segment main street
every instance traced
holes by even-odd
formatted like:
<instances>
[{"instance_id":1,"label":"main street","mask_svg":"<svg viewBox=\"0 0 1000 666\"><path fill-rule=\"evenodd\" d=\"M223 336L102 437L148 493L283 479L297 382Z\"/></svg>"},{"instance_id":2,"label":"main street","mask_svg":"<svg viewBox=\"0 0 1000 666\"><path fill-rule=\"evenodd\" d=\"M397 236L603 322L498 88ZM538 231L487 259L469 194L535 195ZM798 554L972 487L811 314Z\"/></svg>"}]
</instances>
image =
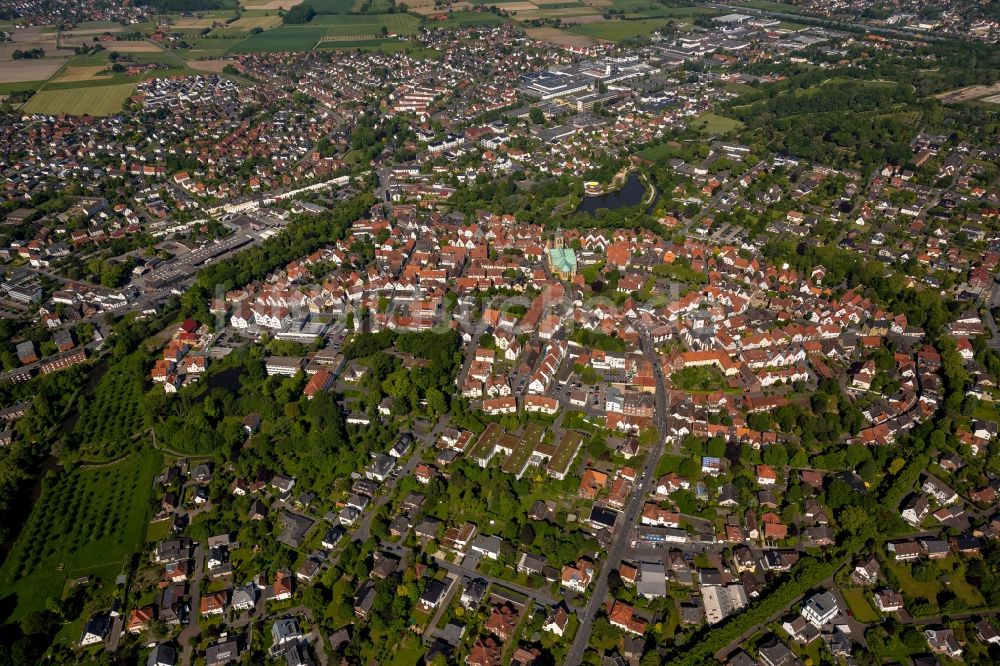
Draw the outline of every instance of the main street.
<instances>
[{"instance_id":1,"label":"main street","mask_svg":"<svg viewBox=\"0 0 1000 666\"><path fill-rule=\"evenodd\" d=\"M638 518L645 499L653 487L656 468L663 453L667 435L668 404L666 388L661 367L650 340L644 335L641 340L644 353L653 365L657 385L655 425L660 434L656 443L647 454L638 485L633 491L626 509L617 522L612 543L600 567L600 573L596 578L590 602L579 614L580 623L572 645L567 655L566 663L570 666L576 666L581 663L590 637L593 622L606 597L608 585L607 579L610 572L618 568L626 548L629 544L632 529Z\"/></svg>"}]
</instances>

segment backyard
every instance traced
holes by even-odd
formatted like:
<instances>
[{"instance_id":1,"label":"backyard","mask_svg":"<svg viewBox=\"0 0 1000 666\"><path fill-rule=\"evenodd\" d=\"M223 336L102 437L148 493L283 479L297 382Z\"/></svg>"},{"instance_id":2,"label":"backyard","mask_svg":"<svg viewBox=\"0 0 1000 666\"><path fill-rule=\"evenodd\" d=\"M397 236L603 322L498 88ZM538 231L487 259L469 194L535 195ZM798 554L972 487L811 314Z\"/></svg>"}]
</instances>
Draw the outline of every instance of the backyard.
<instances>
[{"instance_id":1,"label":"backyard","mask_svg":"<svg viewBox=\"0 0 1000 666\"><path fill-rule=\"evenodd\" d=\"M678 389L686 391L716 391L722 389L725 385L725 379L721 371L713 366L691 366L674 373L670 377L671 383Z\"/></svg>"}]
</instances>

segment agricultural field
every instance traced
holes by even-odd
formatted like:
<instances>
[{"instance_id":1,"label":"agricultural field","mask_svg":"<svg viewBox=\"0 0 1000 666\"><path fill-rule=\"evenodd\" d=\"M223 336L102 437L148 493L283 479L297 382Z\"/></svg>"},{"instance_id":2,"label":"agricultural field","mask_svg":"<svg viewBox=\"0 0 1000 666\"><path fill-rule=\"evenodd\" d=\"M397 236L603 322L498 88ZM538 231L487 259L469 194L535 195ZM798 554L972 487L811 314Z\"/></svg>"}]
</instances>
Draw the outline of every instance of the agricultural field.
<instances>
[{"instance_id":1,"label":"agricultural field","mask_svg":"<svg viewBox=\"0 0 1000 666\"><path fill-rule=\"evenodd\" d=\"M221 74L226 66L230 64L230 60L191 60L187 63L190 68L203 72Z\"/></svg>"},{"instance_id":2,"label":"agricultural field","mask_svg":"<svg viewBox=\"0 0 1000 666\"><path fill-rule=\"evenodd\" d=\"M354 5L357 4L357 0L309 0L309 4L315 9L317 14L346 14L354 10Z\"/></svg>"},{"instance_id":3,"label":"agricultural field","mask_svg":"<svg viewBox=\"0 0 1000 666\"><path fill-rule=\"evenodd\" d=\"M159 53L163 51L161 47L151 42L143 40L121 41L118 40L105 43L105 48L109 51L114 51L131 54L136 53Z\"/></svg>"},{"instance_id":4,"label":"agricultural field","mask_svg":"<svg viewBox=\"0 0 1000 666\"><path fill-rule=\"evenodd\" d=\"M945 92L936 95L936 98L947 104L954 104L966 102L1000 93L1000 83L991 85L983 85L971 86Z\"/></svg>"},{"instance_id":5,"label":"agricultural field","mask_svg":"<svg viewBox=\"0 0 1000 666\"><path fill-rule=\"evenodd\" d=\"M769 11L782 12L792 14L798 14L805 13L804 10L792 4L770 0L750 0L744 3L744 5L751 8Z\"/></svg>"},{"instance_id":6,"label":"agricultural field","mask_svg":"<svg viewBox=\"0 0 1000 666\"><path fill-rule=\"evenodd\" d=\"M67 62L62 59L46 59L29 60L7 63L0 63L0 83L14 83L28 81L46 80L54 74Z\"/></svg>"},{"instance_id":7,"label":"agricultural field","mask_svg":"<svg viewBox=\"0 0 1000 666\"><path fill-rule=\"evenodd\" d=\"M365 11L370 14L384 14L390 12L395 5L393 0L355 0L353 11Z\"/></svg>"},{"instance_id":8,"label":"agricultural field","mask_svg":"<svg viewBox=\"0 0 1000 666\"><path fill-rule=\"evenodd\" d=\"M407 14L386 14L384 15L353 15L331 16L317 16L309 25L323 27L327 37L379 35L383 25L390 34L411 35L416 34L419 24L419 19Z\"/></svg>"},{"instance_id":9,"label":"agricultural field","mask_svg":"<svg viewBox=\"0 0 1000 666\"><path fill-rule=\"evenodd\" d=\"M428 24L428 27L452 28L462 26L484 26L499 25L511 21L509 19L486 12L458 11L454 11L449 14L447 19L443 21L435 21Z\"/></svg>"},{"instance_id":10,"label":"agricultural field","mask_svg":"<svg viewBox=\"0 0 1000 666\"><path fill-rule=\"evenodd\" d=\"M111 78L112 74L106 73L108 68L106 65L92 65L88 66L68 66L52 79L53 83L75 82L97 80L104 78Z\"/></svg>"},{"instance_id":11,"label":"agricultural field","mask_svg":"<svg viewBox=\"0 0 1000 666\"><path fill-rule=\"evenodd\" d=\"M435 9L435 4L433 0L415 0L407 3L410 12L415 12L419 14L427 14L434 13Z\"/></svg>"},{"instance_id":12,"label":"agricultural field","mask_svg":"<svg viewBox=\"0 0 1000 666\"><path fill-rule=\"evenodd\" d=\"M354 6L357 0L310 0L310 4L318 14L345 14L354 11Z\"/></svg>"},{"instance_id":13,"label":"agricultural field","mask_svg":"<svg viewBox=\"0 0 1000 666\"><path fill-rule=\"evenodd\" d=\"M299 4L301 4L302 0L246 0L242 3L248 8L259 10L279 10L277 9L287 10Z\"/></svg>"},{"instance_id":14,"label":"agricultural field","mask_svg":"<svg viewBox=\"0 0 1000 666\"><path fill-rule=\"evenodd\" d=\"M533 39L550 43L562 46L579 47L587 47L597 42L593 38L582 35L576 35L560 29L547 27L545 28L527 28L525 31L527 35Z\"/></svg>"},{"instance_id":15,"label":"agricultural field","mask_svg":"<svg viewBox=\"0 0 1000 666\"><path fill-rule=\"evenodd\" d=\"M661 20L646 19L648 20L617 20L573 26L568 29L571 33L607 41L620 41L635 37L645 37L651 35L654 30L661 28L665 23Z\"/></svg>"},{"instance_id":16,"label":"agricultural field","mask_svg":"<svg viewBox=\"0 0 1000 666\"><path fill-rule=\"evenodd\" d=\"M518 12L534 10L538 9L537 5L526 0L512 0L508 2L499 2L495 3L497 7L509 12ZM472 4L495 4L493 3L483 3L475 2Z\"/></svg>"},{"instance_id":17,"label":"agricultural field","mask_svg":"<svg viewBox=\"0 0 1000 666\"><path fill-rule=\"evenodd\" d=\"M113 464L78 469L45 479L41 494L0 573L0 596L16 595L17 601L12 617L16 619L45 608L50 599L61 599L65 582L92 575L100 585L111 583L122 570L125 558L140 548L146 535L153 480L159 471L161 458L155 450L147 449Z\"/></svg>"},{"instance_id":18,"label":"agricultural field","mask_svg":"<svg viewBox=\"0 0 1000 666\"><path fill-rule=\"evenodd\" d=\"M18 82L6 83L0 82L0 96L7 96L17 93L36 92L45 82L43 81L28 81L24 82Z\"/></svg>"},{"instance_id":19,"label":"agricultural field","mask_svg":"<svg viewBox=\"0 0 1000 666\"><path fill-rule=\"evenodd\" d=\"M275 14L274 16L242 17L228 26L240 30L250 31L255 28L268 29L275 27L281 24L281 18Z\"/></svg>"},{"instance_id":20,"label":"agricultural field","mask_svg":"<svg viewBox=\"0 0 1000 666\"><path fill-rule=\"evenodd\" d=\"M179 30L200 30L206 28L211 28L215 23L220 21L219 17L210 17L185 17L172 20L170 24L172 28Z\"/></svg>"},{"instance_id":21,"label":"agricultural field","mask_svg":"<svg viewBox=\"0 0 1000 666\"><path fill-rule=\"evenodd\" d=\"M692 23L697 16L718 16L724 14L725 12L707 7L690 6L686 7L666 7L657 3L646 0L615 0L614 9L622 11L628 16L671 19L678 23Z\"/></svg>"},{"instance_id":22,"label":"agricultural field","mask_svg":"<svg viewBox=\"0 0 1000 666\"><path fill-rule=\"evenodd\" d=\"M559 8L542 8L525 11L516 11L516 17L518 20L527 21L538 19L553 19L558 18L568 23L580 23L603 22L607 21L601 15L590 8L586 7L561 7Z\"/></svg>"},{"instance_id":23,"label":"agricultural field","mask_svg":"<svg viewBox=\"0 0 1000 666\"><path fill-rule=\"evenodd\" d=\"M198 38L189 38L185 40L191 48L185 51L179 51L189 58L219 56L234 48L242 42L246 40L246 36L241 34L240 36L229 38L224 38L213 36Z\"/></svg>"},{"instance_id":24,"label":"agricultural field","mask_svg":"<svg viewBox=\"0 0 1000 666\"><path fill-rule=\"evenodd\" d=\"M27 113L85 115L100 116L113 114L120 111L125 101L130 97L135 87L134 83L119 84L55 90L42 90L36 93L25 105L22 110Z\"/></svg>"},{"instance_id":25,"label":"agricultural field","mask_svg":"<svg viewBox=\"0 0 1000 666\"><path fill-rule=\"evenodd\" d=\"M308 24L301 26L283 26L251 36L229 48L228 52L235 53L301 51L311 50L326 33L326 28L321 25Z\"/></svg>"},{"instance_id":26,"label":"agricultural field","mask_svg":"<svg viewBox=\"0 0 1000 666\"><path fill-rule=\"evenodd\" d=\"M112 364L97 383L92 395L82 398L77 407L80 416L73 434L79 439L81 456L89 459L95 457L111 458L120 455L129 448L133 436L142 428L143 420L140 410L140 404L146 371L141 355L133 354Z\"/></svg>"},{"instance_id":27,"label":"agricultural field","mask_svg":"<svg viewBox=\"0 0 1000 666\"><path fill-rule=\"evenodd\" d=\"M364 39L352 39L332 38L321 41L317 46L317 48L336 50L382 51L388 53L404 51L408 49L412 48L412 44L405 41L396 40Z\"/></svg>"}]
</instances>

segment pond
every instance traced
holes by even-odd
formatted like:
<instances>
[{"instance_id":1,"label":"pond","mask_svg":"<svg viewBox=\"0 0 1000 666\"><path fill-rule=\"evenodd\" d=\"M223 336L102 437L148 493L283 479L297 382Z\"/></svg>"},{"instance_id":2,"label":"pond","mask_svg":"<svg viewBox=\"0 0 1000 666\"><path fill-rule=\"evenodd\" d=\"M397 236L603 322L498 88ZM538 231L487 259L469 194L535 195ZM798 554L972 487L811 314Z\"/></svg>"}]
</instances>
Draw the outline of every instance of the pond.
<instances>
[{"instance_id":1,"label":"pond","mask_svg":"<svg viewBox=\"0 0 1000 666\"><path fill-rule=\"evenodd\" d=\"M647 191L645 187L637 174L633 172L629 176L624 184L620 189L597 196L585 196L577 210L579 212L594 214L597 210L602 208L612 210L624 207L639 205L642 201Z\"/></svg>"},{"instance_id":2,"label":"pond","mask_svg":"<svg viewBox=\"0 0 1000 666\"><path fill-rule=\"evenodd\" d=\"M208 389L211 390L217 387L221 387L234 394L238 393L241 387L241 383L240 378L243 371L243 367L232 367L210 376L207 382Z\"/></svg>"}]
</instances>

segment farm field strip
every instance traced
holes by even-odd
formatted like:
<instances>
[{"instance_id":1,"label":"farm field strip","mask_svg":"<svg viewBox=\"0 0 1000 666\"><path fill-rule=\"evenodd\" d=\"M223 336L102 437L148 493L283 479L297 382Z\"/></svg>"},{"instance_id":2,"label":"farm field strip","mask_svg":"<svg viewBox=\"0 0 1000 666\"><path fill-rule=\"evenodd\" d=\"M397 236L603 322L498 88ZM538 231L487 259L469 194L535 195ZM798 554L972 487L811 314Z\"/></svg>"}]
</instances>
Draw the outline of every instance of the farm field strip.
<instances>
[{"instance_id":1,"label":"farm field strip","mask_svg":"<svg viewBox=\"0 0 1000 666\"><path fill-rule=\"evenodd\" d=\"M110 115L119 111L124 103L136 88L134 82L101 86L39 91L26 103L22 110L26 113L88 115L97 116Z\"/></svg>"}]
</instances>

